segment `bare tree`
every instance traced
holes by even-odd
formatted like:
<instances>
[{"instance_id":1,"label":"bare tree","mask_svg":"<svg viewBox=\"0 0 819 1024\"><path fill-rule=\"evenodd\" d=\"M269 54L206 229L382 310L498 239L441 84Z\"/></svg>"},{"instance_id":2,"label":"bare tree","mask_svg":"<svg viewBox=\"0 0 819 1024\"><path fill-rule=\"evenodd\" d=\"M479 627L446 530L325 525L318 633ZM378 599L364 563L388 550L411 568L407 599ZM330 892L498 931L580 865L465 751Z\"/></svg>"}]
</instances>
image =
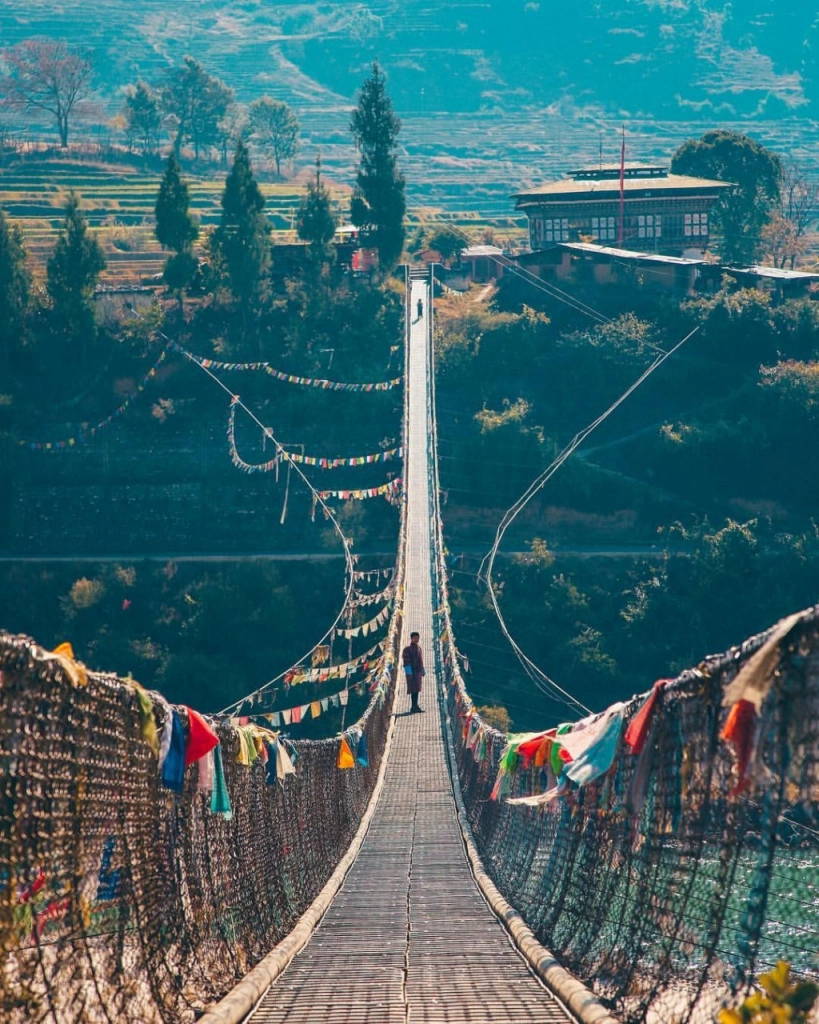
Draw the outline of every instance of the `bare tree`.
<instances>
[{"instance_id":1,"label":"bare tree","mask_svg":"<svg viewBox=\"0 0 819 1024\"><path fill-rule=\"evenodd\" d=\"M784 267L787 259L790 263L790 268L793 269L796 257L806 249L806 234L814 216L819 188L808 180L803 168L794 162L789 162L784 165L780 192L781 196L781 215L790 225L790 233L792 240L791 250L782 255L777 266Z\"/></svg>"},{"instance_id":2,"label":"bare tree","mask_svg":"<svg viewBox=\"0 0 819 1024\"><path fill-rule=\"evenodd\" d=\"M90 51L71 49L65 41L42 38L33 38L22 42L7 52L6 57L9 73L5 80L7 106L23 110L42 110L52 115L57 124L61 148L68 146L69 122L77 104L92 91L93 62Z\"/></svg>"}]
</instances>

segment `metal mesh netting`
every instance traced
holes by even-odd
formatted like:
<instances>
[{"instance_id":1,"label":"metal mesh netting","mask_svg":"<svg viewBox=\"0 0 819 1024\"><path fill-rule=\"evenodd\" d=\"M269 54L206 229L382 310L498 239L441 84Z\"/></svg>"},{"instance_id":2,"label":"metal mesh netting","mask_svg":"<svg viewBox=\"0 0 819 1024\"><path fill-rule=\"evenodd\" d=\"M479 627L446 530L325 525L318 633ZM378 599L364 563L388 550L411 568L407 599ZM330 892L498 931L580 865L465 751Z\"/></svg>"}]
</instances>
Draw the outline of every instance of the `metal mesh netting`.
<instances>
[{"instance_id":1,"label":"metal mesh netting","mask_svg":"<svg viewBox=\"0 0 819 1024\"><path fill-rule=\"evenodd\" d=\"M506 737L487 728L484 760L466 744L471 705L445 628L442 657L447 669L458 756L459 776L475 837L487 869L508 901L519 910L540 939L624 1021L663 1024L715 1021L717 1010L780 958L789 961L797 974L819 976L819 610L809 611L781 644L772 688L760 711L757 739L758 760L747 790L736 796L737 766L733 750L720 736L728 711L721 706L725 686L766 637L758 637L683 674L661 692L644 754L634 757L621 742L609 773L540 809L490 799ZM540 768L515 772L510 797L540 791ZM644 694L627 704L623 731L646 699Z\"/></svg>"},{"instance_id":2,"label":"metal mesh netting","mask_svg":"<svg viewBox=\"0 0 819 1024\"><path fill-rule=\"evenodd\" d=\"M197 771L187 770L182 794L162 788L155 755L142 737L137 690L115 677L89 673L87 685L76 685L56 658L45 658L29 639L0 633L0 949L0 1019L10 1023L98 1021L186 1021L227 991L285 935L327 881L352 839L373 789L385 744L394 687L390 686L386 701L372 701L360 723L366 735L370 767L337 770L338 739L295 743L297 771L282 784L267 785L263 765L238 765L239 734L227 724L217 727L232 812L231 820L210 811L210 796L197 791ZM153 705L161 729L164 705ZM393 628L389 643L397 644L398 628Z\"/></svg>"}]
</instances>

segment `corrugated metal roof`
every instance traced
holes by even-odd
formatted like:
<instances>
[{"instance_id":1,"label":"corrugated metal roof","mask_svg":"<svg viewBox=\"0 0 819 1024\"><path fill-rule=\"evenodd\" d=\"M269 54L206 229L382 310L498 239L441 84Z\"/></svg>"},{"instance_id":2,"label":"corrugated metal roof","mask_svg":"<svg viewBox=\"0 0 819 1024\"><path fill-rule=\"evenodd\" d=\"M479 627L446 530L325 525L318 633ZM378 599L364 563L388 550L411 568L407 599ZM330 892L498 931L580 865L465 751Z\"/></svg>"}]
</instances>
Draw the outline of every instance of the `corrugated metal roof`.
<instances>
[{"instance_id":1,"label":"corrugated metal roof","mask_svg":"<svg viewBox=\"0 0 819 1024\"><path fill-rule=\"evenodd\" d=\"M472 245L463 249L461 253L461 258L473 258L485 256L495 256L502 255L502 249L492 245Z\"/></svg>"},{"instance_id":2,"label":"corrugated metal roof","mask_svg":"<svg viewBox=\"0 0 819 1024\"><path fill-rule=\"evenodd\" d=\"M792 270L772 267L754 265L747 267L729 267L725 268L728 272L752 275L757 277L788 281L789 280L819 280L819 273Z\"/></svg>"},{"instance_id":3,"label":"corrugated metal roof","mask_svg":"<svg viewBox=\"0 0 819 1024\"><path fill-rule=\"evenodd\" d=\"M642 252L589 243L578 243L562 242L556 244L558 248L574 251L587 252L591 254L609 255L613 258L638 260L677 265L701 265L708 262L702 259L697 259Z\"/></svg>"}]
</instances>

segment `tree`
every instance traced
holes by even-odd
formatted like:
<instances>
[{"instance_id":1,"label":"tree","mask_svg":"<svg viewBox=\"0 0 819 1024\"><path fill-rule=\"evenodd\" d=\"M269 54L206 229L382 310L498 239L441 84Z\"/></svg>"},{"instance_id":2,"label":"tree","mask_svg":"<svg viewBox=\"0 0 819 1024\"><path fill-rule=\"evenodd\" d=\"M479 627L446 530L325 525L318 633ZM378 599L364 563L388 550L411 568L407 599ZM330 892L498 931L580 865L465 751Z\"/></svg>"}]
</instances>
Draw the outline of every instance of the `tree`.
<instances>
[{"instance_id":1,"label":"tree","mask_svg":"<svg viewBox=\"0 0 819 1024\"><path fill-rule=\"evenodd\" d=\"M776 265L783 268L788 262L793 270L795 259L807 249L807 232L813 220L819 187L808 180L802 168L792 160L784 164L781 185L781 206L778 212L785 224L785 242L778 254L779 260Z\"/></svg>"},{"instance_id":2,"label":"tree","mask_svg":"<svg viewBox=\"0 0 819 1024\"><path fill-rule=\"evenodd\" d=\"M336 226L332 212L329 192L321 182L320 165L320 158L317 158L315 180L308 183L306 193L300 204L297 222L298 237L309 244L312 254L321 261L327 260L328 246L335 234Z\"/></svg>"},{"instance_id":3,"label":"tree","mask_svg":"<svg viewBox=\"0 0 819 1024\"><path fill-rule=\"evenodd\" d=\"M364 83L359 93L358 104L352 114L350 126L360 158L351 205L351 220L362 229L366 240L378 249L380 266L386 273L400 258L404 243L405 181L397 166L397 141L401 125L386 91L385 77L376 61L371 75Z\"/></svg>"},{"instance_id":4,"label":"tree","mask_svg":"<svg viewBox=\"0 0 819 1024\"><path fill-rule=\"evenodd\" d=\"M79 206L79 198L71 191L67 204L64 224L47 267L47 290L51 300L57 324L72 336L82 338L82 360L84 368L87 361L87 342L94 329L93 295L95 286L106 262L99 244L88 235L87 224Z\"/></svg>"},{"instance_id":5,"label":"tree","mask_svg":"<svg viewBox=\"0 0 819 1024\"><path fill-rule=\"evenodd\" d=\"M189 211L189 191L187 183L182 180L180 166L175 153L169 155L155 207L156 225L155 234L163 249L171 249L173 254L167 260L164 270L164 278L167 286L178 293L181 307L182 301L182 289L190 282L197 268L196 261L192 253L192 246L199 233L198 225Z\"/></svg>"},{"instance_id":6,"label":"tree","mask_svg":"<svg viewBox=\"0 0 819 1024\"><path fill-rule=\"evenodd\" d=\"M6 103L16 109L45 111L55 119L62 149L68 145L70 119L77 106L92 90L93 63L88 50L71 50L65 42L39 38L23 41L5 54L9 72L6 80Z\"/></svg>"},{"instance_id":7,"label":"tree","mask_svg":"<svg viewBox=\"0 0 819 1024\"><path fill-rule=\"evenodd\" d=\"M262 96L251 104L249 111L249 126L253 138L261 148L268 150L272 153L276 167L276 175L280 175L281 162L292 159L296 156L299 146L300 125L296 116L286 103L274 100L267 96Z\"/></svg>"},{"instance_id":8,"label":"tree","mask_svg":"<svg viewBox=\"0 0 819 1024\"><path fill-rule=\"evenodd\" d=\"M0 210L0 354L6 363L14 347L19 347L23 330L30 296L31 276L27 266L27 258L21 229L16 225L11 226L5 213Z\"/></svg>"},{"instance_id":9,"label":"tree","mask_svg":"<svg viewBox=\"0 0 819 1024\"><path fill-rule=\"evenodd\" d=\"M161 120L161 115L159 98L152 88L140 79L135 85L128 86L122 112L125 119L125 129L129 150L131 151L137 143L144 154L152 154L157 150Z\"/></svg>"},{"instance_id":10,"label":"tree","mask_svg":"<svg viewBox=\"0 0 819 1024\"><path fill-rule=\"evenodd\" d=\"M234 92L219 79L207 73L198 61L186 55L181 66L169 72L161 92L163 109L176 123L174 149L178 158L184 142L193 144L195 156L198 160L201 150L218 145L221 138L220 125L235 98Z\"/></svg>"},{"instance_id":11,"label":"tree","mask_svg":"<svg viewBox=\"0 0 819 1024\"><path fill-rule=\"evenodd\" d=\"M442 227L435 231L428 239L428 247L438 253L445 264L449 265L454 260L459 260L462 251L468 245L464 238L449 227Z\"/></svg>"},{"instance_id":12,"label":"tree","mask_svg":"<svg viewBox=\"0 0 819 1024\"><path fill-rule=\"evenodd\" d=\"M269 223L264 213L265 200L253 175L247 148L243 142L238 142L233 165L228 176L221 203L222 213L221 221L211 237L211 248L214 256L229 282L231 291L241 310L245 327L252 310L258 306L265 294L270 260Z\"/></svg>"},{"instance_id":13,"label":"tree","mask_svg":"<svg viewBox=\"0 0 819 1024\"><path fill-rule=\"evenodd\" d=\"M745 265L754 262L761 245L763 227L779 202L783 171L779 157L746 135L722 129L706 132L700 140L687 140L672 157L671 170L677 174L688 174L732 183L732 187L723 191L714 208L722 242L722 258L724 262Z\"/></svg>"}]
</instances>

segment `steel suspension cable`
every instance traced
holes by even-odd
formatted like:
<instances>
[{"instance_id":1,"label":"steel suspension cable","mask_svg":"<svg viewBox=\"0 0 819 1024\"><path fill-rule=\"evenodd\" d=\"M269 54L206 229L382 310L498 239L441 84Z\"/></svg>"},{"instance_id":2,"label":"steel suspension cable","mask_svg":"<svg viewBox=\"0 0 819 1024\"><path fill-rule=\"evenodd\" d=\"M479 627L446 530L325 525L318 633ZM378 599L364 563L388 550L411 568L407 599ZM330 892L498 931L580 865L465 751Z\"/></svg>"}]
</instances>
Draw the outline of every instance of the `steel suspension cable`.
<instances>
[{"instance_id":1,"label":"steel suspension cable","mask_svg":"<svg viewBox=\"0 0 819 1024\"><path fill-rule=\"evenodd\" d=\"M485 584L502 631L526 671L531 674L533 679L537 676L548 690L558 693L588 713L587 708L560 687L525 654L511 635L500 608L492 577L496 557L503 538L510 525L532 498L551 478L580 445L668 359L682 347L699 329L698 325L669 350L658 355L636 380L598 417L577 433L545 470L533 481L517 501L506 511L497 529L494 543L483 559L479 568L479 577Z\"/></svg>"}]
</instances>

